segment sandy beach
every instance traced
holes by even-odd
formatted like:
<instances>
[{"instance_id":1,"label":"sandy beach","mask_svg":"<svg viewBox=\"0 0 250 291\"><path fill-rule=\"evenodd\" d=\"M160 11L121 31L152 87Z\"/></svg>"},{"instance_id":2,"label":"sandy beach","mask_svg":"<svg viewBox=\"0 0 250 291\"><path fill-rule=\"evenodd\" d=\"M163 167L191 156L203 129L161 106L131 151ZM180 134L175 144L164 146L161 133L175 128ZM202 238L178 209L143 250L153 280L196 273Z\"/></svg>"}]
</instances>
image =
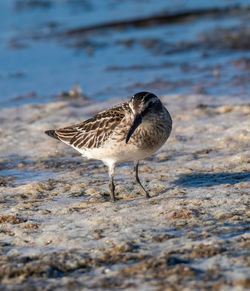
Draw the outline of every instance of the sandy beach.
<instances>
[{"instance_id":1,"label":"sandy beach","mask_svg":"<svg viewBox=\"0 0 250 291\"><path fill-rule=\"evenodd\" d=\"M249 231L250 151L250 104L226 96L215 99L204 95L168 95L160 97L171 113L173 120L173 131L167 143L153 156L141 162L139 170L142 182L151 194L152 199L146 200L137 185L133 185L132 164L122 164L117 168L115 177L118 201L114 203L109 202L107 168L99 161L86 161L73 149L46 136L43 130L65 126L80 122L101 110L126 100L122 98L96 103L85 101L62 100L44 104L32 104L9 108L0 109L0 209L0 290L7 290L119 290L246 290L250 287L249 266L249 255L250 235Z\"/></svg>"},{"instance_id":2,"label":"sandy beach","mask_svg":"<svg viewBox=\"0 0 250 291\"><path fill-rule=\"evenodd\" d=\"M188 291L205 290L237 291L250 290L250 206L250 8L248 0L172 1L137 0L117 1L82 0L66 1L40 0L9 0L0 2L0 136L0 291L22 290L29 291L93 290ZM109 202L108 170L100 161L85 161L75 150L44 134L45 130L60 128L81 122L102 110L123 102L139 91L150 91L157 95L168 109L173 119L173 130L166 144L157 152L140 163L139 172L140 180L153 198L147 199L133 180L133 163L123 163L116 168L115 177L117 203Z\"/></svg>"}]
</instances>

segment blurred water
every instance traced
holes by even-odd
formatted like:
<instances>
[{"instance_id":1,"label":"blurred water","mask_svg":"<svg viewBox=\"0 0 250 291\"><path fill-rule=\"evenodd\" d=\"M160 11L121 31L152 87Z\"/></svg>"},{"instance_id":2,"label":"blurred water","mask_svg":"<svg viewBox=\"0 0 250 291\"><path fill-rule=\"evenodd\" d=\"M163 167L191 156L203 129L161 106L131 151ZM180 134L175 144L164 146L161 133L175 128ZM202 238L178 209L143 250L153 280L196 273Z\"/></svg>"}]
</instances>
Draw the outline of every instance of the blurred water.
<instances>
[{"instance_id":1,"label":"blurred water","mask_svg":"<svg viewBox=\"0 0 250 291\"><path fill-rule=\"evenodd\" d=\"M223 0L219 1L200 1L196 0L186 1L157 1L150 0L106 1L94 0L90 1L11 0L0 2L0 106L13 106L34 102L48 102L55 99L55 95L62 91L68 90L78 81L83 88L83 92L95 100L104 100L108 98L119 97L132 94L139 90L151 90L157 94L172 93L202 93L217 96L230 94L238 98L246 99L249 95L249 62L250 54L249 49L231 47L219 33L217 42L210 39L216 31L235 31L236 35L244 27L244 36L249 33L249 17L248 13L225 15L218 17L201 17L188 22L167 25L116 30L108 29L103 31L74 38L67 38L37 39L36 36L48 33L62 31L72 28L109 21L139 17L166 12L197 8L218 7L238 4L242 6L250 5L250 1Z\"/></svg>"}]
</instances>

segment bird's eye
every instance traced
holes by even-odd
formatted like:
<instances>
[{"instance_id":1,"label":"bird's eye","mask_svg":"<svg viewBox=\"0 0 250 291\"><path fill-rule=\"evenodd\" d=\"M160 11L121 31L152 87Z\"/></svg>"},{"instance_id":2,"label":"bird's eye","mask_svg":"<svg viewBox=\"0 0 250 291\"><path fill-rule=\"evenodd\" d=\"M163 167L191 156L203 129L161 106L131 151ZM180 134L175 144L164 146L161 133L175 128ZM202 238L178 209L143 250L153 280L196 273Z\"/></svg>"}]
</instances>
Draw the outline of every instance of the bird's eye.
<instances>
[{"instance_id":1,"label":"bird's eye","mask_svg":"<svg viewBox=\"0 0 250 291\"><path fill-rule=\"evenodd\" d=\"M153 104L153 102L149 102L147 105L147 108L151 108Z\"/></svg>"},{"instance_id":2,"label":"bird's eye","mask_svg":"<svg viewBox=\"0 0 250 291\"><path fill-rule=\"evenodd\" d=\"M150 110L152 108L153 102L149 102L144 108L141 114L143 116L145 116Z\"/></svg>"}]
</instances>

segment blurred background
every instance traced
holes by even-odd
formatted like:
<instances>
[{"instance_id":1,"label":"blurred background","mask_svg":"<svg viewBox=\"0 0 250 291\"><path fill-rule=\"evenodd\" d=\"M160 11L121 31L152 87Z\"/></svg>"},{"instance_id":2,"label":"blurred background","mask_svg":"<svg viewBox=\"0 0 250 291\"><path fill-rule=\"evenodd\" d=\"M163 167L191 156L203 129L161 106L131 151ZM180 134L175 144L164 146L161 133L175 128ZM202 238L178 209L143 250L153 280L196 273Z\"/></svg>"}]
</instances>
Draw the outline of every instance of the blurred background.
<instances>
[{"instance_id":1,"label":"blurred background","mask_svg":"<svg viewBox=\"0 0 250 291\"><path fill-rule=\"evenodd\" d=\"M190 0L167 1L163 0L9 0L0 2L0 107L8 107L31 103L51 102L60 98L61 92L68 91L78 82L82 88L83 94L95 101L102 101L110 98L128 96L140 90L148 90L158 94L190 94L195 93L214 96L216 98L227 95L238 101L249 99L250 85L250 0L212 0L208 1Z\"/></svg>"}]
</instances>

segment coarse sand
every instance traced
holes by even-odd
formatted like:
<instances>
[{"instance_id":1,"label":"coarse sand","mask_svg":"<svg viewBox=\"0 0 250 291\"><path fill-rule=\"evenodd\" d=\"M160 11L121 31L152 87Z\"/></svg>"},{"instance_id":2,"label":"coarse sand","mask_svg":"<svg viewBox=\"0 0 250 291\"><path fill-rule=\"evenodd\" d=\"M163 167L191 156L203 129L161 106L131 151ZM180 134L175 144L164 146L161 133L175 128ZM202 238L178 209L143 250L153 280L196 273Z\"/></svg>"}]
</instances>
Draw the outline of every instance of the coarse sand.
<instances>
[{"instance_id":1,"label":"coarse sand","mask_svg":"<svg viewBox=\"0 0 250 291\"><path fill-rule=\"evenodd\" d=\"M139 174L142 182L152 195L151 199L145 199L138 186L133 184L133 168L131 163L121 164L115 172L117 203L109 202L107 169L100 161L86 161L73 149L45 135L44 130L61 127L80 122L103 109L124 101L126 99L114 99L103 103L60 101L47 104L25 105L21 107L0 109L0 290L7 290L119 290L249 290L250 286L250 235L249 231L250 155L250 105L225 96L214 98L202 95L168 95L160 97L173 117L173 131L167 143L154 155L140 163Z\"/></svg>"}]
</instances>

